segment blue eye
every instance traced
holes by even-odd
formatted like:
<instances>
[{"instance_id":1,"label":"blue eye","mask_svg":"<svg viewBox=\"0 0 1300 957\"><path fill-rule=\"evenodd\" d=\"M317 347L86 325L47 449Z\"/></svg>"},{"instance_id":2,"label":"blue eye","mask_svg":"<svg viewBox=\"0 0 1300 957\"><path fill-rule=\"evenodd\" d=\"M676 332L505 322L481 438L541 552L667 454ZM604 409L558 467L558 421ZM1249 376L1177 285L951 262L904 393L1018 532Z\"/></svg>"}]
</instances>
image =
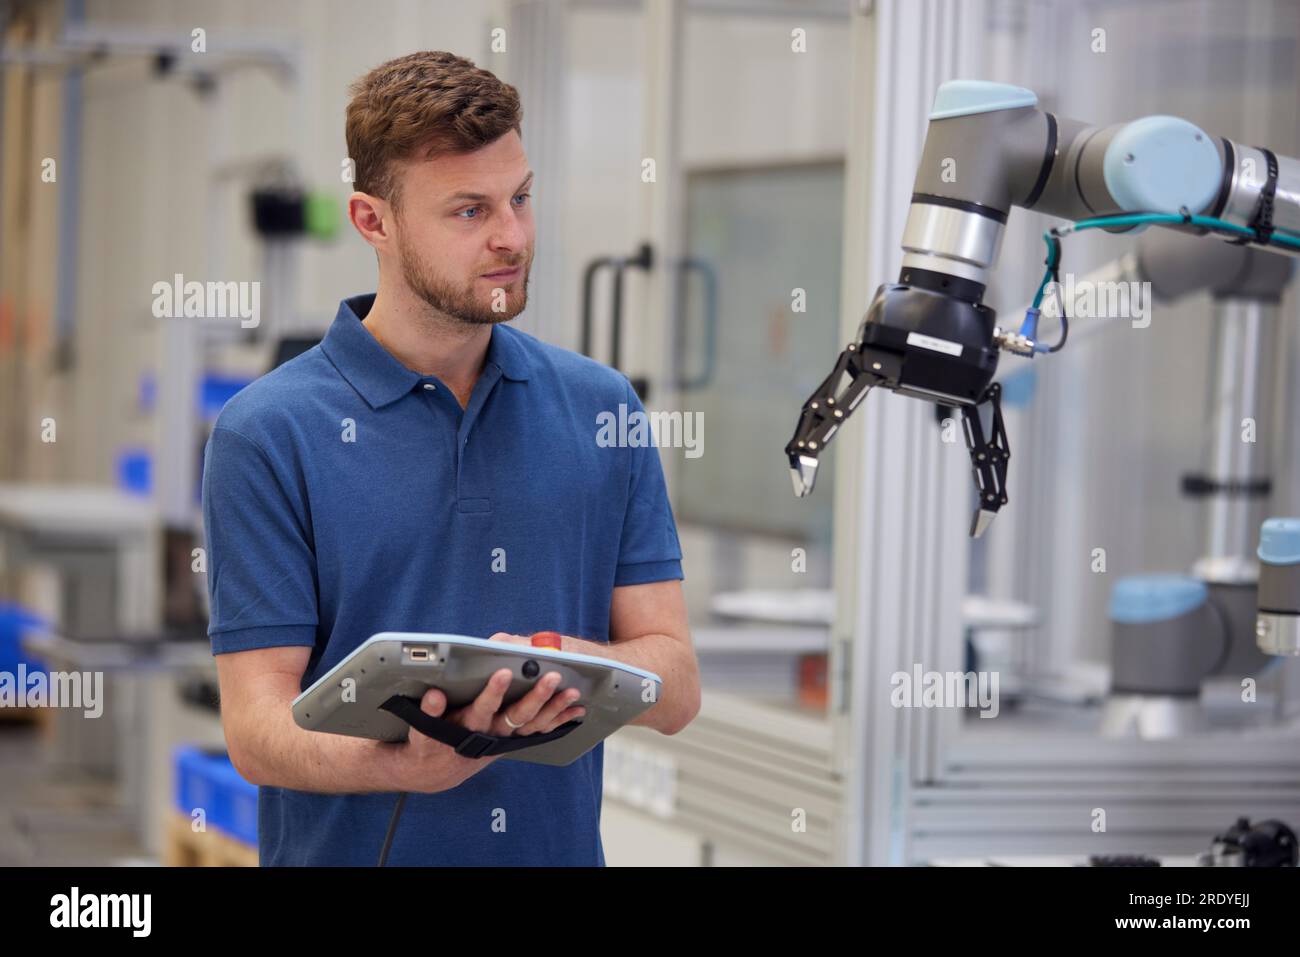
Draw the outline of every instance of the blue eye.
<instances>
[{"instance_id":1,"label":"blue eye","mask_svg":"<svg viewBox=\"0 0 1300 957\"><path fill-rule=\"evenodd\" d=\"M480 217L474 216L466 216L465 214L481 209L481 207L475 206L460 211L455 214L457 217L469 220ZM527 200L531 195L531 193L522 193L514 197L515 200ZM515 208L522 208L524 204L520 203Z\"/></svg>"}]
</instances>

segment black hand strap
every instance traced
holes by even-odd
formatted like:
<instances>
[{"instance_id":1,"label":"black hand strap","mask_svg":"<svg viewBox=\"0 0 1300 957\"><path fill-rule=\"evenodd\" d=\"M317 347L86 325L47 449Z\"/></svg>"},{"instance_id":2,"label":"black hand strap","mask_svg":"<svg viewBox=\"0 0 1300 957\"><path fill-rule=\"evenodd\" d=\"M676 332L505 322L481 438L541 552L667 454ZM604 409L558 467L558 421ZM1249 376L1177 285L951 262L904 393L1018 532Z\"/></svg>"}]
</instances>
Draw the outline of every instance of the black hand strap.
<instances>
[{"instance_id":1,"label":"black hand strap","mask_svg":"<svg viewBox=\"0 0 1300 957\"><path fill-rule=\"evenodd\" d=\"M581 725L582 721L570 721L550 732L516 737L503 737L472 731L455 722L429 715L421 710L417 701L402 695L394 695L378 707L396 716L421 733L454 748L457 753L469 758L474 758L510 752L542 744L562 738Z\"/></svg>"}]
</instances>

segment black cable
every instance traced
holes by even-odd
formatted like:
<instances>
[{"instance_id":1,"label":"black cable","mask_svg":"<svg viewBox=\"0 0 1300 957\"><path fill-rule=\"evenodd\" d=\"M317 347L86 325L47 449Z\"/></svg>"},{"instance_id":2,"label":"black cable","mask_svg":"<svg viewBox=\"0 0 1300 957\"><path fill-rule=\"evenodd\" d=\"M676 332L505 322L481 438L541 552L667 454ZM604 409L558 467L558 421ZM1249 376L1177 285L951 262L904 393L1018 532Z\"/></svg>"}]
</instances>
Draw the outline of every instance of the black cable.
<instances>
[{"instance_id":1,"label":"black cable","mask_svg":"<svg viewBox=\"0 0 1300 957\"><path fill-rule=\"evenodd\" d=\"M1059 273L1054 273L1054 281L1057 285L1056 298L1061 311L1060 319L1061 329L1059 341L1048 349L1048 354L1060 351L1067 343L1069 328L1069 319L1064 300L1060 293L1060 284Z\"/></svg>"},{"instance_id":2,"label":"black cable","mask_svg":"<svg viewBox=\"0 0 1300 957\"><path fill-rule=\"evenodd\" d=\"M387 831L376 867L385 867L386 863L397 827L408 795L407 792L400 792L389 823Z\"/></svg>"}]
</instances>

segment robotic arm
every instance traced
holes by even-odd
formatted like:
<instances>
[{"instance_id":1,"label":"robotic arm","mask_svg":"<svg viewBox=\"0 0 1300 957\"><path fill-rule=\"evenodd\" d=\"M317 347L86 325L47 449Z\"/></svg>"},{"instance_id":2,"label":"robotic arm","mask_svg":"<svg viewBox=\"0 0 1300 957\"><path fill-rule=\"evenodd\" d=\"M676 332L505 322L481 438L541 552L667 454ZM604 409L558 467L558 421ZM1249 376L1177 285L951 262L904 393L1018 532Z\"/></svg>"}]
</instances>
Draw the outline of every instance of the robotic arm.
<instances>
[{"instance_id":1,"label":"robotic arm","mask_svg":"<svg viewBox=\"0 0 1300 957\"><path fill-rule=\"evenodd\" d=\"M1186 120L1160 115L1100 128L1041 111L1031 90L974 80L944 83L937 94L902 240L904 254L898 282L879 286L857 332L831 373L805 403L794 435L786 447L796 496L812 492L820 453L873 386L960 408L979 498L969 534L978 538L1008 499L1005 485L1009 448L1000 410L1001 385L993 381L1001 349L1028 356L1059 350L1065 343L1069 319L1061 309L1061 340L1050 346L1037 341L1038 309L1050 279L1059 282L1061 236L1086 227L1128 232L1153 223L1201 235L1213 233L1234 243L1252 243L1300 257L1300 160L1210 136ZM1048 232L1047 272L1018 332L998 328L994 311L982 303L989 271L996 261L1004 226L1012 205L1071 220L1071 225Z\"/></svg>"}]
</instances>

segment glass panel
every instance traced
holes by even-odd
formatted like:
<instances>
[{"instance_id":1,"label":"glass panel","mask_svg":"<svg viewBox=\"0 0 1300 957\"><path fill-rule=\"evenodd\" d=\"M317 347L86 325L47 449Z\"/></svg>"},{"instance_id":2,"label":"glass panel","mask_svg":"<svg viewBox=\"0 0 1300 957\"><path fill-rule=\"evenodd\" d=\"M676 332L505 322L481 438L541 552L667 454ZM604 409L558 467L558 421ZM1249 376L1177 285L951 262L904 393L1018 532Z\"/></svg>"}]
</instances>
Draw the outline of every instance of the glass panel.
<instances>
[{"instance_id":1,"label":"glass panel","mask_svg":"<svg viewBox=\"0 0 1300 957\"><path fill-rule=\"evenodd\" d=\"M745 694L778 705L821 713L825 710L834 452L824 456L815 496L795 498L783 449L794 430L801 406L826 374L837 352L844 164L834 161L694 171L687 180L684 255L695 267L683 274L676 365L682 378L695 384L681 392L681 405L703 417L706 455L679 461L675 508L689 564L686 586L706 688ZM715 326L710 334L705 269L717 282Z\"/></svg>"},{"instance_id":2,"label":"glass panel","mask_svg":"<svg viewBox=\"0 0 1300 957\"><path fill-rule=\"evenodd\" d=\"M794 429L801 405L825 376L837 353L843 178L841 163L821 163L765 169L693 173L687 186L687 255L713 269L718 285L716 366L707 385L684 391L683 403L704 415L709 454L685 462L680 474L678 513L680 520L756 535L780 536L827 545L831 526L833 445L820 470L816 497L795 499L782 450ZM688 273L686 307L682 319L684 350L680 362L687 376L703 368L707 322L702 278ZM793 311L796 296L801 297L805 312Z\"/></svg>"}]
</instances>

